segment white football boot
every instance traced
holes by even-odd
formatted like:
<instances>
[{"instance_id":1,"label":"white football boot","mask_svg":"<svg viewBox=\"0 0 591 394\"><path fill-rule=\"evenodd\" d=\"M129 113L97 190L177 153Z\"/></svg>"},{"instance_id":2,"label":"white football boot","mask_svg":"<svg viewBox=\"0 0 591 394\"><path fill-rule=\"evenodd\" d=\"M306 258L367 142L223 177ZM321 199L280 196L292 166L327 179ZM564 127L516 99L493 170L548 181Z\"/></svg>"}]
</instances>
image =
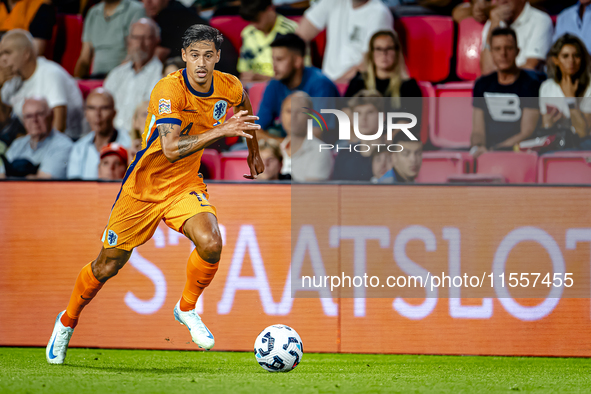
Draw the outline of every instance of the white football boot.
<instances>
[{"instance_id":1,"label":"white football boot","mask_svg":"<svg viewBox=\"0 0 591 394\"><path fill-rule=\"evenodd\" d=\"M193 342L197 344L201 348L208 350L214 346L215 342L214 338L211 332L204 324L199 316L194 309L186 312L180 310L180 301L178 301L174 309L174 314L175 320L186 326L189 330L191 334Z\"/></svg>"},{"instance_id":2,"label":"white football boot","mask_svg":"<svg viewBox=\"0 0 591 394\"><path fill-rule=\"evenodd\" d=\"M49 364L63 364L67 353L68 345L73 333L74 329L63 325L60 320L65 311L62 311L57 317L52 335L46 349L46 358Z\"/></svg>"}]
</instances>

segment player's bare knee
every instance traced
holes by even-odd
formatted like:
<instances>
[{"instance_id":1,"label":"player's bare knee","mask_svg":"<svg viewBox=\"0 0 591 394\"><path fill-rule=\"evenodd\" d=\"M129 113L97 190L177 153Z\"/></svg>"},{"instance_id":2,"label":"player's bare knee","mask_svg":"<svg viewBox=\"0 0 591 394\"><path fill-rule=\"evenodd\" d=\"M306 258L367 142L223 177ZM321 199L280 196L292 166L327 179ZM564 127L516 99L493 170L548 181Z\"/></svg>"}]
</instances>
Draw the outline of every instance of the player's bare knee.
<instances>
[{"instance_id":1,"label":"player's bare knee","mask_svg":"<svg viewBox=\"0 0 591 394\"><path fill-rule=\"evenodd\" d=\"M219 261L221 255L222 247L222 239L214 234L204 234L199 236L198 242L196 242L197 251L201 258L206 261L213 264Z\"/></svg>"},{"instance_id":2,"label":"player's bare knee","mask_svg":"<svg viewBox=\"0 0 591 394\"><path fill-rule=\"evenodd\" d=\"M104 282L116 275L125 264L132 252L108 250L103 249L96 260L92 264L92 271L97 280Z\"/></svg>"}]
</instances>

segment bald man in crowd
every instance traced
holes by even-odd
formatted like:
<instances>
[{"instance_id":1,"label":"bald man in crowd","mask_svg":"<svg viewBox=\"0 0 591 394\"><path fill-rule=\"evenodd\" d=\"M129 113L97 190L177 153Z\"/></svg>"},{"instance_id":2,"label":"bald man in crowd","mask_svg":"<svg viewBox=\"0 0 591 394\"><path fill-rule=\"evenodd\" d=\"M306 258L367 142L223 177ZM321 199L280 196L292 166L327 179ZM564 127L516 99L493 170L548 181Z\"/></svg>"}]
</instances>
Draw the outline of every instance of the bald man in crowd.
<instances>
[{"instance_id":1,"label":"bald man in crowd","mask_svg":"<svg viewBox=\"0 0 591 394\"><path fill-rule=\"evenodd\" d=\"M66 177L67 163L73 143L70 139L62 133L52 128L53 114L45 98L29 98L24 101L22 109L22 114L27 135L16 139L7 150L4 161L4 168L0 168L0 178L9 177L25 177L31 179L62 179Z\"/></svg>"},{"instance_id":2,"label":"bald man in crowd","mask_svg":"<svg viewBox=\"0 0 591 394\"><path fill-rule=\"evenodd\" d=\"M58 64L43 57L37 57L33 39L30 33L21 29L15 29L5 33L0 42L0 81L1 91L0 114L0 124L6 123L13 111L23 122L23 105L26 98L36 96L45 98L53 114L53 129L63 132L74 140L80 136L83 107L83 100L76 81Z\"/></svg>"},{"instance_id":3,"label":"bald man in crowd","mask_svg":"<svg viewBox=\"0 0 591 394\"><path fill-rule=\"evenodd\" d=\"M98 168L101 150L110 143L117 143L127 148L131 145L131 140L128 132L117 130L114 126L114 120L116 113L114 100L111 94L102 88L97 88L90 93L86 100L85 115L87 121L92 131L83 137L75 143L71 153L68 165L67 178L74 179L94 180L98 179Z\"/></svg>"},{"instance_id":4,"label":"bald man in crowd","mask_svg":"<svg viewBox=\"0 0 591 394\"><path fill-rule=\"evenodd\" d=\"M120 65L112 70L105 79L104 88L114 96L117 113L114 124L118 130L127 132L131 129L134 111L141 102L149 100L152 89L162 77L163 64L154 53L160 41L160 28L152 19L142 18L131 25L130 32L128 36L128 55L129 61Z\"/></svg>"}]
</instances>

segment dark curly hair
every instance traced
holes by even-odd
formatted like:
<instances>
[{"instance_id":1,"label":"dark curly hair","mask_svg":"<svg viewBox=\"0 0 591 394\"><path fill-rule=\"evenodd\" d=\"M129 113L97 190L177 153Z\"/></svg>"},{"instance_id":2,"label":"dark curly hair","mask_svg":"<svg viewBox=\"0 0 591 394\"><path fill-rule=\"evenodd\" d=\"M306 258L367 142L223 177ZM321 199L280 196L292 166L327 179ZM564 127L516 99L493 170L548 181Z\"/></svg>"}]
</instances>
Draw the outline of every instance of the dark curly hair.
<instances>
[{"instance_id":1,"label":"dark curly hair","mask_svg":"<svg viewBox=\"0 0 591 394\"><path fill-rule=\"evenodd\" d=\"M205 41L214 43L216 50L220 50L221 46L223 42L223 35L217 29L207 25L200 24L196 24L189 27L185 32L182 38L182 43L185 50L192 44L196 42Z\"/></svg>"}]
</instances>

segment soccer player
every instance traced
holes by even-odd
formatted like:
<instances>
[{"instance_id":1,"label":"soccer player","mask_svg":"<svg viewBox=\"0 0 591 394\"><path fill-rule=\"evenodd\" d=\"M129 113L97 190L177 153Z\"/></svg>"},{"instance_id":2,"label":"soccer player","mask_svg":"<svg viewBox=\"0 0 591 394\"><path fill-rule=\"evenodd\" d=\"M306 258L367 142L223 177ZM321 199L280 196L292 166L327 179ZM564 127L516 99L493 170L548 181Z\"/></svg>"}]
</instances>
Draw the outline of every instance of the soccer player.
<instances>
[{"instance_id":1,"label":"soccer player","mask_svg":"<svg viewBox=\"0 0 591 394\"><path fill-rule=\"evenodd\" d=\"M252 115L251 103L239 80L234 76L214 70L215 65L220 59L220 48L223 38L219 31L206 25L194 25L187 29L183 38L182 58L186 63L186 68L173 73L159 81L151 93L143 139L143 149L137 153L134 161L127 170L103 235L103 246L97 259L83 267L77 278L67 309L57 315L52 335L46 349L46 360L52 364L63 364L66 355L68 344L83 308L94 298L106 281L116 275L129 259L133 249L148 241L154 233L161 219L171 228L187 236L196 246L187 263L187 280L180 300L174 308L174 318L189 329L193 340L200 348L209 349L214 346L214 338L195 310L197 299L212 280L218 268L222 246L222 241L216 218L216 209L208 200L206 186L198 171L203 148L221 138L236 136L245 137L249 148L248 163L251 173L244 178L253 179L265 169L260 157L255 133L259 126L253 123L258 118ZM236 115L225 122L227 106L235 107Z\"/></svg>"}]
</instances>

